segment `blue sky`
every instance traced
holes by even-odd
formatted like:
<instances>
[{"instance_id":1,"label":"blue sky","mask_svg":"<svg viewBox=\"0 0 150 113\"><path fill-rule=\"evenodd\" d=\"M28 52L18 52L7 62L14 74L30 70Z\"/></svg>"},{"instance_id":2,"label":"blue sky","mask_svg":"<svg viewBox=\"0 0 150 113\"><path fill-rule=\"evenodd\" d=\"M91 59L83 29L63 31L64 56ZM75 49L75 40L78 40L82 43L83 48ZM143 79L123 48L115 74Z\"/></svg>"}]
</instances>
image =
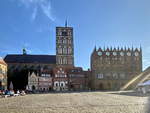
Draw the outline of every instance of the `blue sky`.
<instances>
[{"instance_id":1,"label":"blue sky","mask_svg":"<svg viewBox=\"0 0 150 113\"><path fill-rule=\"evenodd\" d=\"M90 56L93 49L95 45L98 47L108 46L119 47L117 46L124 47L124 46L131 47L138 47L142 46L143 52L143 68L150 66L150 4L150 0L1 0L0 3L0 56L4 57L7 54L15 54L22 53L22 48L25 47L28 51L29 54L55 54L55 26L64 26L65 19L68 19L69 26L74 27L75 59L75 66L81 66L85 69L90 68Z\"/></svg>"}]
</instances>

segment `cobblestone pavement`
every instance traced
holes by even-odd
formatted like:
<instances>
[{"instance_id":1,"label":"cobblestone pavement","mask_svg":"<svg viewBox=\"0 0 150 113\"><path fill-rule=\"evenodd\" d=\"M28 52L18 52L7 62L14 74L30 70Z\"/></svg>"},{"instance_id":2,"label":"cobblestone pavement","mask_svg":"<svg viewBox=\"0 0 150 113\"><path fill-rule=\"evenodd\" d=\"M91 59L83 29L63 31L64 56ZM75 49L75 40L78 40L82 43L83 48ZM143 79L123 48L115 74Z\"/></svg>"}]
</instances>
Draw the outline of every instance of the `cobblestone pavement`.
<instances>
[{"instance_id":1,"label":"cobblestone pavement","mask_svg":"<svg viewBox=\"0 0 150 113\"><path fill-rule=\"evenodd\" d=\"M55 93L49 94L35 94L23 96L6 98L1 98L0 101L0 113L150 113L150 112L146 112L146 108L147 102L149 98L148 96L146 97L133 96L126 95L129 94L124 95L120 95L119 92L84 92L82 93L59 93L53 94Z\"/></svg>"}]
</instances>

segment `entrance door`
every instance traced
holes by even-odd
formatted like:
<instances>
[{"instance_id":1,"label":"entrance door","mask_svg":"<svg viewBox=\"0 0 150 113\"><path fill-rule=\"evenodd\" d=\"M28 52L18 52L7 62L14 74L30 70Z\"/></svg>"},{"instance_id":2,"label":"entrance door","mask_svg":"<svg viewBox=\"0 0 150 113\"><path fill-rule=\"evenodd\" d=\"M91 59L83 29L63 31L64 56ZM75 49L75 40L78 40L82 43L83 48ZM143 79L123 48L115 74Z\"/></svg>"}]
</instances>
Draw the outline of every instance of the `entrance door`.
<instances>
[{"instance_id":1,"label":"entrance door","mask_svg":"<svg viewBox=\"0 0 150 113\"><path fill-rule=\"evenodd\" d=\"M33 90L35 90L35 86L33 84L32 89Z\"/></svg>"}]
</instances>

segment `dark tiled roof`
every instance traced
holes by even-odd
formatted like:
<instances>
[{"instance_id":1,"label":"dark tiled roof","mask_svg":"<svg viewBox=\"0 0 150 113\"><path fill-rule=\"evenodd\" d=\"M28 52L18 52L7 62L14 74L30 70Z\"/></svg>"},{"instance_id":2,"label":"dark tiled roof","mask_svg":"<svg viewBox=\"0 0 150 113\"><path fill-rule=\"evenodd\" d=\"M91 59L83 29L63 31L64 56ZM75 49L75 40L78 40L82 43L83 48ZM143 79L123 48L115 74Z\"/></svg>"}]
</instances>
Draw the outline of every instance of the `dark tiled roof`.
<instances>
[{"instance_id":1,"label":"dark tiled roof","mask_svg":"<svg viewBox=\"0 0 150 113\"><path fill-rule=\"evenodd\" d=\"M4 59L5 62L8 63L36 63L51 64L56 64L56 55L23 55L19 54L21 55L17 54L16 55L14 54L9 54L11 55L8 54Z\"/></svg>"}]
</instances>

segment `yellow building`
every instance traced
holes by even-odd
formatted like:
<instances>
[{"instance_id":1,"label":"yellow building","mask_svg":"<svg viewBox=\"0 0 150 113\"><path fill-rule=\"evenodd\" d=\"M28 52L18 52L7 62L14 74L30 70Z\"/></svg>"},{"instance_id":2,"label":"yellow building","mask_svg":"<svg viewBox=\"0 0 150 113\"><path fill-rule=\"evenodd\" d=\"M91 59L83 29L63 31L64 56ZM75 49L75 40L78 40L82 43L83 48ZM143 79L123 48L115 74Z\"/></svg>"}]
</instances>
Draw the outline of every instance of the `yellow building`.
<instances>
[{"instance_id":1,"label":"yellow building","mask_svg":"<svg viewBox=\"0 0 150 113\"><path fill-rule=\"evenodd\" d=\"M4 90L7 89L7 65L3 59L0 59L0 90Z\"/></svg>"}]
</instances>

